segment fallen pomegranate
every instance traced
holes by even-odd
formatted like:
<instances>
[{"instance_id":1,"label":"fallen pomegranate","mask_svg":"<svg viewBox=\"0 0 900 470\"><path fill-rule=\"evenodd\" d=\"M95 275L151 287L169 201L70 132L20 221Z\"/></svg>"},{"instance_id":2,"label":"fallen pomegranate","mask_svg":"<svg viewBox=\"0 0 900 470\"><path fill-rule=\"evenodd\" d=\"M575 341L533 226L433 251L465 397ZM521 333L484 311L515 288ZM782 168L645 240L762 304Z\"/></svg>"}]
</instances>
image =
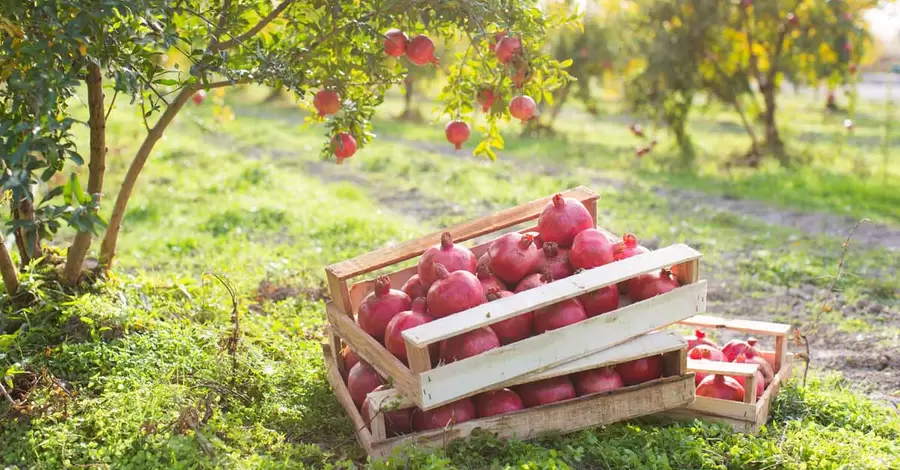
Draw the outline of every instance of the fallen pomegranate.
<instances>
[{"instance_id":1,"label":"fallen pomegranate","mask_svg":"<svg viewBox=\"0 0 900 470\"><path fill-rule=\"evenodd\" d=\"M406 53L408 39L407 35L398 29L390 29L385 34L384 48L387 55L394 57L400 57Z\"/></svg>"},{"instance_id":2,"label":"fallen pomegranate","mask_svg":"<svg viewBox=\"0 0 900 470\"><path fill-rule=\"evenodd\" d=\"M420 297L414 300L412 304L411 310L402 312L394 316L387 325L384 334L384 343L389 352L406 364L408 361L405 342L402 336L402 332L408 329L430 322L433 319L426 314L426 303L424 298ZM431 357L436 357L439 351L436 343L429 346Z\"/></svg>"},{"instance_id":3,"label":"fallen pomegranate","mask_svg":"<svg viewBox=\"0 0 900 470\"><path fill-rule=\"evenodd\" d=\"M384 334L386 326L395 315L403 311L410 310L412 302L409 296L400 290L391 289L390 279L386 276L382 276L375 279L374 291L365 297L358 308L357 320L361 328L381 343L384 341Z\"/></svg>"},{"instance_id":4,"label":"fallen pomegranate","mask_svg":"<svg viewBox=\"0 0 900 470\"><path fill-rule=\"evenodd\" d=\"M516 37L506 36L499 40L494 51L498 61L502 64L508 64L514 55L520 52L522 48L522 40Z\"/></svg>"},{"instance_id":5,"label":"fallen pomegranate","mask_svg":"<svg viewBox=\"0 0 900 470\"><path fill-rule=\"evenodd\" d=\"M506 291L507 289L506 285L498 278L494 274L488 265L479 265L477 268L477 277L482 286L482 289L487 297L491 292Z\"/></svg>"},{"instance_id":6,"label":"fallen pomegranate","mask_svg":"<svg viewBox=\"0 0 900 470\"><path fill-rule=\"evenodd\" d=\"M431 286L438 278L438 273L434 270L434 265L440 263L448 272L465 271L475 274L476 270L477 261L473 253L468 249L460 245L454 244L450 233L446 232L442 234L440 244L429 248L424 252L417 265L417 273L422 284L426 286Z\"/></svg>"},{"instance_id":7,"label":"fallen pomegranate","mask_svg":"<svg viewBox=\"0 0 900 470\"><path fill-rule=\"evenodd\" d=\"M673 290L678 287L677 281L671 271L663 269L656 273L651 273L643 274L625 281L627 286L628 295L631 300L635 302L641 301Z\"/></svg>"},{"instance_id":8,"label":"fallen pomegranate","mask_svg":"<svg viewBox=\"0 0 900 470\"><path fill-rule=\"evenodd\" d=\"M515 390L518 394L526 408L530 408L543 405L570 399L576 397L575 389L568 376L560 376L516 386Z\"/></svg>"},{"instance_id":9,"label":"fallen pomegranate","mask_svg":"<svg viewBox=\"0 0 900 470\"><path fill-rule=\"evenodd\" d=\"M466 122L459 120L455 120L448 123L445 128L445 135L447 140L454 145L457 150L462 148L462 144L466 142L470 135L470 130L469 126Z\"/></svg>"},{"instance_id":10,"label":"fallen pomegranate","mask_svg":"<svg viewBox=\"0 0 900 470\"><path fill-rule=\"evenodd\" d=\"M687 342L687 346L689 350L696 346L701 344L705 344L711 346L718 347L714 342L710 340L706 337L706 333L699 329L694 331L694 335L690 335L683 337Z\"/></svg>"},{"instance_id":11,"label":"fallen pomegranate","mask_svg":"<svg viewBox=\"0 0 900 470\"><path fill-rule=\"evenodd\" d=\"M575 269L590 269L608 264L614 262L614 245L603 233L593 227L582 231L575 236L572 245L569 255L570 262Z\"/></svg>"},{"instance_id":12,"label":"fallen pomegranate","mask_svg":"<svg viewBox=\"0 0 900 470\"><path fill-rule=\"evenodd\" d=\"M536 102L529 96L525 95L521 95L513 98L508 105L508 109L512 117L521 120L523 123L529 120L534 116L536 108Z\"/></svg>"},{"instance_id":13,"label":"fallen pomegranate","mask_svg":"<svg viewBox=\"0 0 900 470\"><path fill-rule=\"evenodd\" d=\"M524 409L524 405L517 393L507 388L485 392L474 397L476 408L477 416L481 418L513 412Z\"/></svg>"},{"instance_id":14,"label":"fallen pomegranate","mask_svg":"<svg viewBox=\"0 0 900 470\"><path fill-rule=\"evenodd\" d=\"M534 245L533 236L514 232L505 234L492 242L487 252L490 262L491 271L501 280L510 284L516 284L540 265L542 258L542 252Z\"/></svg>"},{"instance_id":15,"label":"fallen pomegranate","mask_svg":"<svg viewBox=\"0 0 900 470\"><path fill-rule=\"evenodd\" d=\"M756 382L755 386L757 399L762 396L766 385L765 377L759 368L757 371L756 376ZM734 378L743 388L746 396L748 392L746 385L746 377L740 376L734 376ZM748 362L743 354L739 354L733 362L738 363L748 363Z\"/></svg>"},{"instance_id":16,"label":"fallen pomegranate","mask_svg":"<svg viewBox=\"0 0 900 470\"><path fill-rule=\"evenodd\" d=\"M193 94L191 98L194 104L196 105L200 105L204 102L206 95L206 91L202 90L199 90Z\"/></svg>"},{"instance_id":17,"label":"fallen pomegranate","mask_svg":"<svg viewBox=\"0 0 900 470\"><path fill-rule=\"evenodd\" d=\"M413 408L408 408L391 411L387 411L383 412L387 436L401 435L409 433L412 429L412 416ZM368 405L368 400L366 400L361 407L361 415L366 423L370 422L369 410ZM385 385L381 385L372 391L380 391L385 389Z\"/></svg>"},{"instance_id":18,"label":"fallen pomegranate","mask_svg":"<svg viewBox=\"0 0 900 470\"><path fill-rule=\"evenodd\" d=\"M556 194L543 210L539 217L537 226L543 243L555 242L561 248L570 248L577 234L594 227L593 219L588 211L581 202L573 198L565 198L560 194ZM569 257L572 262L572 254L570 250Z\"/></svg>"},{"instance_id":19,"label":"fallen pomegranate","mask_svg":"<svg viewBox=\"0 0 900 470\"><path fill-rule=\"evenodd\" d=\"M360 361L359 356L354 352L353 352L349 346L345 346L340 352L340 354L344 363L345 377L346 380L346 375L348 371Z\"/></svg>"},{"instance_id":20,"label":"fallen pomegranate","mask_svg":"<svg viewBox=\"0 0 900 470\"><path fill-rule=\"evenodd\" d=\"M574 374L572 380L577 394L580 396L614 390L624 386L623 381L617 372L611 367L604 367L602 368L594 369Z\"/></svg>"},{"instance_id":21,"label":"fallen pomegranate","mask_svg":"<svg viewBox=\"0 0 900 470\"><path fill-rule=\"evenodd\" d=\"M496 99L497 95L494 90L488 87L483 87L478 93L477 99L482 108L483 113L488 113L493 105Z\"/></svg>"},{"instance_id":22,"label":"fallen pomegranate","mask_svg":"<svg viewBox=\"0 0 900 470\"><path fill-rule=\"evenodd\" d=\"M630 233L626 233L622 235L622 240L614 245L614 260L618 261L632 257L641 254L649 252L650 250L638 244L638 241L635 235Z\"/></svg>"},{"instance_id":23,"label":"fallen pomegranate","mask_svg":"<svg viewBox=\"0 0 900 470\"><path fill-rule=\"evenodd\" d=\"M321 90L316 93L313 101L313 105L317 110L320 117L337 113L341 108L341 104L339 95L337 92L330 90Z\"/></svg>"},{"instance_id":24,"label":"fallen pomegranate","mask_svg":"<svg viewBox=\"0 0 900 470\"><path fill-rule=\"evenodd\" d=\"M744 390L742 385L734 378L727 376L715 374L708 376L701 381L696 390L696 395L711 398L736 401L744 401Z\"/></svg>"},{"instance_id":25,"label":"fallen pomegranate","mask_svg":"<svg viewBox=\"0 0 900 470\"><path fill-rule=\"evenodd\" d=\"M350 158L356 153L357 147L357 143L354 137L350 134L346 132L339 132L332 138L331 147L333 152L337 159L337 164L342 164L344 159Z\"/></svg>"},{"instance_id":26,"label":"fallen pomegranate","mask_svg":"<svg viewBox=\"0 0 900 470\"><path fill-rule=\"evenodd\" d=\"M527 312L491 325L491 327L499 339L502 345L510 344L525 339L533 334L534 312ZM514 295L511 291L492 291L487 296L489 302Z\"/></svg>"},{"instance_id":27,"label":"fallen pomegranate","mask_svg":"<svg viewBox=\"0 0 900 470\"><path fill-rule=\"evenodd\" d=\"M484 327L444 340L440 342L440 359L445 363L450 363L471 357L501 346L499 339L491 327Z\"/></svg>"},{"instance_id":28,"label":"fallen pomegranate","mask_svg":"<svg viewBox=\"0 0 900 470\"><path fill-rule=\"evenodd\" d=\"M689 355L695 351L700 355L702 359L705 359L717 362L722 362L726 360L721 350L715 346L705 345L707 344L700 344L689 350Z\"/></svg>"},{"instance_id":29,"label":"fallen pomegranate","mask_svg":"<svg viewBox=\"0 0 900 470\"><path fill-rule=\"evenodd\" d=\"M435 46L432 40L428 37L424 35L419 35L409 40L406 46L406 52L407 56L412 63L419 66L429 64L439 64L439 59L434 56Z\"/></svg>"},{"instance_id":30,"label":"fallen pomegranate","mask_svg":"<svg viewBox=\"0 0 900 470\"><path fill-rule=\"evenodd\" d=\"M551 282L553 279L549 273L533 273L522 279L517 285L514 292L517 293L532 289Z\"/></svg>"},{"instance_id":31,"label":"fallen pomegranate","mask_svg":"<svg viewBox=\"0 0 900 470\"><path fill-rule=\"evenodd\" d=\"M372 366L364 362L359 362L349 370L348 377L347 386L353 401L357 407L361 407L367 395L382 384L382 380Z\"/></svg>"},{"instance_id":32,"label":"fallen pomegranate","mask_svg":"<svg viewBox=\"0 0 900 470\"><path fill-rule=\"evenodd\" d=\"M594 317L618 309L619 305L619 293L617 285L613 284L585 294L577 298L582 304L588 317Z\"/></svg>"},{"instance_id":33,"label":"fallen pomegranate","mask_svg":"<svg viewBox=\"0 0 900 470\"><path fill-rule=\"evenodd\" d=\"M573 269L570 264L569 259L569 250L560 247L554 242L548 242L542 246L543 261L540 263L542 267L542 271L549 272L553 280L558 280L571 276L573 273Z\"/></svg>"},{"instance_id":34,"label":"fallen pomegranate","mask_svg":"<svg viewBox=\"0 0 900 470\"><path fill-rule=\"evenodd\" d=\"M634 385L653 380L658 379L662 376L662 356L657 355L639 359L616 365L615 369L622 379L625 385Z\"/></svg>"},{"instance_id":35,"label":"fallen pomegranate","mask_svg":"<svg viewBox=\"0 0 900 470\"><path fill-rule=\"evenodd\" d=\"M553 330L577 323L587 319L587 315L581 303L576 299L568 299L551 306L536 310L534 313L534 330L535 334L540 334L550 330Z\"/></svg>"},{"instance_id":36,"label":"fallen pomegranate","mask_svg":"<svg viewBox=\"0 0 900 470\"><path fill-rule=\"evenodd\" d=\"M428 313L433 317L440 318L478 306L486 302L485 294L477 277L468 271L456 271L449 274L443 264L435 264L439 280L430 286L427 296Z\"/></svg>"},{"instance_id":37,"label":"fallen pomegranate","mask_svg":"<svg viewBox=\"0 0 900 470\"><path fill-rule=\"evenodd\" d=\"M423 285L418 275L417 274L410 277L400 289L412 299L416 299L420 297L427 297L428 286Z\"/></svg>"},{"instance_id":38,"label":"fallen pomegranate","mask_svg":"<svg viewBox=\"0 0 900 470\"><path fill-rule=\"evenodd\" d=\"M435 429L440 429L477 418L476 409L474 403L471 399L467 398L438 407L429 411L425 411L418 409L414 409L412 419L413 425L413 429L417 431L423 431Z\"/></svg>"}]
</instances>

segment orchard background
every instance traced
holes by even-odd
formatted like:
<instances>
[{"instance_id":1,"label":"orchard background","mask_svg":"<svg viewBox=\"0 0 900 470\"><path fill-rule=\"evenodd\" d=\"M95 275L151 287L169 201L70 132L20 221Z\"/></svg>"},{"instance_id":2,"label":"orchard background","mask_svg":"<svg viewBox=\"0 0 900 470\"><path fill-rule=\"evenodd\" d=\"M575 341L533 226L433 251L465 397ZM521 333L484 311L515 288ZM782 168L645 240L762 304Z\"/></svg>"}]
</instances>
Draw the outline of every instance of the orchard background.
<instances>
[{"instance_id":1,"label":"orchard background","mask_svg":"<svg viewBox=\"0 0 900 470\"><path fill-rule=\"evenodd\" d=\"M0 0L0 177L8 207L0 252L3 281L0 316L0 463L11 468L128 467L342 468L368 465L326 383L319 348L323 335L324 265L583 183L601 193L600 224L615 232L634 231L652 248L682 241L702 251L713 313L794 323L809 339L810 379L794 381L777 400L773 420L761 434L750 438L704 423L666 426L637 422L505 446L485 435L435 452L411 449L373 468L889 468L899 466L900 278L900 136L895 127L900 37L882 28L898 4L865 0L469 1L139 0ZM385 34L395 28L414 40L396 58L386 54Z\"/></svg>"}]
</instances>

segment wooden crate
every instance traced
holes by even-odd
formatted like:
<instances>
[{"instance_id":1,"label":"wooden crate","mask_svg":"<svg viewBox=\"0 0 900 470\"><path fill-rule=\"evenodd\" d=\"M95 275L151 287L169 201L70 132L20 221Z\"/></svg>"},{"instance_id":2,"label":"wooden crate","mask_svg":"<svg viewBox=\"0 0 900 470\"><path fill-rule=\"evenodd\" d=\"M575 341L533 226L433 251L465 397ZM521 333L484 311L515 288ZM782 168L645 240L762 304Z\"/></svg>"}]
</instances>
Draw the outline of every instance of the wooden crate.
<instances>
[{"instance_id":1,"label":"wooden crate","mask_svg":"<svg viewBox=\"0 0 900 470\"><path fill-rule=\"evenodd\" d=\"M761 355L772 364L775 370L775 377L760 397L756 397L756 373L760 365L716 362L704 362L688 359L687 363L688 371L746 377L749 393L745 393L745 402L738 402L697 396L695 401L686 407L668 412L669 416L686 419L696 418L726 423L739 432L756 433L768 419L771 405L783 383L791 377L793 368L793 355L787 351L788 336L792 329L790 325L739 319L727 319L705 315L699 315L680 322L683 325L709 329L718 328L744 333L755 336L771 336L775 338L775 351L760 351Z\"/></svg>"},{"instance_id":2,"label":"wooden crate","mask_svg":"<svg viewBox=\"0 0 900 470\"><path fill-rule=\"evenodd\" d=\"M373 279L349 283L353 279L420 256L426 249L438 243L442 232L450 232L457 243L501 231L536 219L553 197L549 196L392 247L385 248L327 267L326 272L333 301L325 306L334 345L341 339L419 407L426 410L491 389L512 379L541 371L591 354L705 311L706 303L706 282L698 280L700 253L683 244L677 244L594 269L458 313L403 332L406 343L409 366L399 360L359 327L352 317L361 300L373 287ZM551 331L463 360L433 368L428 345L485 326L646 273L672 266L681 286L673 291L641 302L623 306L617 310L567 327ZM582 202L596 219L596 203L598 196L587 188L580 187L561 193ZM393 286L400 286L416 272L416 266L412 266L388 274ZM471 248L475 255L480 257L488 248L489 242ZM343 372L343 363L335 347L332 351L334 361ZM520 231L535 230L531 227Z\"/></svg>"},{"instance_id":3,"label":"wooden crate","mask_svg":"<svg viewBox=\"0 0 900 470\"><path fill-rule=\"evenodd\" d=\"M357 440L369 455L376 457L387 457L396 447L408 444L423 446L442 446L455 439L468 436L476 429L482 429L503 438L530 439L549 432L570 432L652 414L686 405L694 399L694 375L686 370L686 343L677 334L665 332L656 332L636 338L620 345L527 377L521 377L502 384L498 388L559 376L658 354L663 354L664 375L661 379L608 392L579 397L562 402L541 406L503 415L472 420L441 429L390 437L386 433L384 415L378 410L411 408L417 405L395 389L370 393L367 398L370 416L362 416L351 399L329 345L323 344L328 380L357 432Z\"/></svg>"}]
</instances>

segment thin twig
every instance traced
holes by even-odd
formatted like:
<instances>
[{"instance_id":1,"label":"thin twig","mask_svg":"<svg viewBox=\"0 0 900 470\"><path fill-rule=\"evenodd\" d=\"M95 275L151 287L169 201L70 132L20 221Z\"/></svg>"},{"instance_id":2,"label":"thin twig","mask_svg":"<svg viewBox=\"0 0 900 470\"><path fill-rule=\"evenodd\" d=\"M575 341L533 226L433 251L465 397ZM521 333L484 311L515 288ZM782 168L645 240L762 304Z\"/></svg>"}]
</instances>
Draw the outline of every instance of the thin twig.
<instances>
[{"instance_id":1,"label":"thin twig","mask_svg":"<svg viewBox=\"0 0 900 470\"><path fill-rule=\"evenodd\" d=\"M4 385L0 381L0 392L6 399L10 404L10 406L15 407L13 408L17 407L17 404L8 393Z\"/></svg>"},{"instance_id":2,"label":"thin twig","mask_svg":"<svg viewBox=\"0 0 900 470\"><path fill-rule=\"evenodd\" d=\"M114 105L119 92L118 90L115 90L113 97L111 101L108 109L105 115L104 120L107 121Z\"/></svg>"},{"instance_id":3,"label":"thin twig","mask_svg":"<svg viewBox=\"0 0 900 470\"><path fill-rule=\"evenodd\" d=\"M231 48L254 36L276 18L284 11L296 1L294 0L285 0L275 8L265 17L243 34L236 36L232 36L232 39L222 42L217 42L210 47L212 51L219 51Z\"/></svg>"},{"instance_id":4,"label":"thin twig","mask_svg":"<svg viewBox=\"0 0 900 470\"><path fill-rule=\"evenodd\" d=\"M858 221L850 231L843 244L842 243L843 248L835 275L832 279L820 309L814 318L810 330L813 335L818 331L818 323L822 313L825 312L828 307L828 303L831 299L836 284L842 273L846 255L848 252L851 239L861 224L865 222L870 223L869 218L863 218Z\"/></svg>"}]
</instances>

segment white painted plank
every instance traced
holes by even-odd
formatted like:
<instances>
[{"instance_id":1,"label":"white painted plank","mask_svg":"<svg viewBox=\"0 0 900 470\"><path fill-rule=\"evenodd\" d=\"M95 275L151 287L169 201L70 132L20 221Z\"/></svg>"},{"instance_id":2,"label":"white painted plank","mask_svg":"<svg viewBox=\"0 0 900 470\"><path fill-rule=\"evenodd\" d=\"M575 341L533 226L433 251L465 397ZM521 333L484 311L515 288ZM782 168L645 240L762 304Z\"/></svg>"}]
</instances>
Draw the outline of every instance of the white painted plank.
<instances>
[{"instance_id":1,"label":"white painted plank","mask_svg":"<svg viewBox=\"0 0 900 470\"><path fill-rule=\"evenodd\" d=\"M517 315L560 302L645 273L700 258L701 253L683 244L678 244L592 269L518 294L481 305L477 307L406 330L402 334L409 347L421 347L489 325Z\"/></svg>"},{"instance_id":2,"label":"white painted plank","mask_svg":"<svg viewBox=\"0 0 900 470\"><path fill-rule=\"evenodd\" d=\"M670 292L557 330L553 330L498 349L493 350L425 372L420 375L422 408L430 409L509 381L526 374L539 372L564 363L613 346L652 330L658 329L704 311L706 307L706 281L701 281L695 284L684 286Z\"/></svg>"},{"instance_id":3,"label":"white painted plank","mask_svg":"<svg viewBox=\"0 0 900 470\"><path fill-rule=\"evenodd\" d=\"M737 319L727 319L719 317L707 315L698 315L679 322L684 325L705 328L722 328L751 334L777 336L789 334L792 330L792 325L760 321Z\"/></svg>"},{"instance_id":4,"label":"white painted plank","mask_svg":"<svg viewBox=\"0 0 900 470\"><path fill-rule=\"evenodd\" d=\"M701 360L688 359L687 364L687 370L709 374L716 374L734 376L750 377L755 375L759 368L759 364L753 363L735 363Z\"/></svg>"}]
</instances>

